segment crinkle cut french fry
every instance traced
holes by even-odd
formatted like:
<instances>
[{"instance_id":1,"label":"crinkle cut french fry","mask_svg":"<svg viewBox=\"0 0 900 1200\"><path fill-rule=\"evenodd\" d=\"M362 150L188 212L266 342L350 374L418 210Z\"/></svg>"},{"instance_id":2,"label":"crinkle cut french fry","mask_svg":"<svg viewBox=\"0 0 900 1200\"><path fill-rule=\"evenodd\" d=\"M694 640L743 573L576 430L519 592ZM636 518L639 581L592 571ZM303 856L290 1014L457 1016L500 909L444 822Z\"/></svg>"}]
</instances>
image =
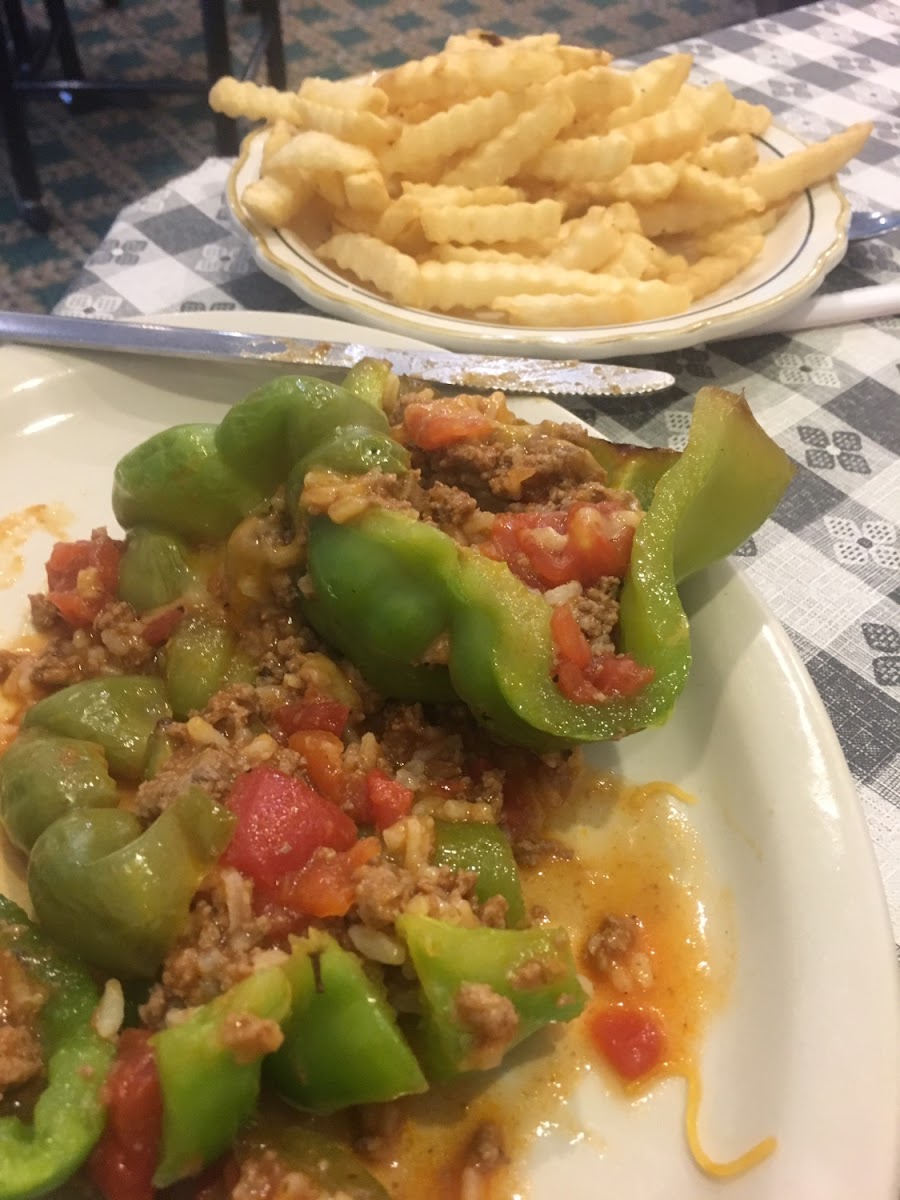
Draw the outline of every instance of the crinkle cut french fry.
<instances>
[{"instance_id":1,"label":"crinkle cut french fry","mask_svg":"<svg viewBox=\"0 0 900 1200\"><path fill-rule=\"evenodd\" d=\"M564 182L582 180L598 181L615 177L628 166L632 159L633 145L628 137L619 131L604 136L596 136L583 139L561 141L547 148L526 164L528 172L538 178Z\"/></svg>"},{"instance_id":2,"label":"crinkle cut french fry","mask_svg":"<svg viewBox=\"0 0 900 1200\"><path fill-rule=\"evenodd\" d=\"M425 205L419 213L423 231L430 242L459 244L513 242L528 239L552 238L558 233L563 213L562 205L557 201L546 199L535 203L525 202L495 205Z\"/></svg>"},{"instance_id":3,"label":"crinkle cut french fry","mask_svg":"<svg viewBox=\"0 0 900 1200\"><path fill-rule=\"evenodd\" d=\"M367 112L382 116L388 111L388 96L378 87L358 80L348 79L335 81L325 78L310 76L303 81L298 91L299 97L312 102L354 111Z\"/></svg>"},{"instance_id":4,"label":"crinkle cut french fry","mask_svg":"<svg viewBox=\"0 0 900 1200\"><path fill-rule=\"evenodd\" d=\"M590 208L584 216L570 220L562 228L556 245L547 256L549 261L563 267L588 271L598 271L614 256L621 247L622 233L617 223L617 214L610 208L595 206Z\"/></svg>"},{"instance_id":5,"label":"crinkle cut french fry","mask_svg":"<svg viewBox=\"0 0 900 1200\"><path fill-rule=\"evenodd\" d=\"M451 107L417 124L405 124L396 141L385 154L383 161L386 172L416 179L424 177L442 160L485 141L501 131L516 116L517 108L511 96L505 92L497 92L489 96L479 96Z\"/></svg>"},{"instance_id":6,"label":"crinkle cut french fry","mask_svg":"<svg viewBox=\"0 0 900 1200\"><path fill-rule=\"evenodd\" d=\"M374 170L366 170L344 176L343 183L347 204L351 209L381 213L390 205L391 199L380 171Z\"/></svg>"},{"instance_id":7,"label":"crinkle cut french fry","mask_svg":"<svg viewBox=\"0 0 900 1200\"><path fill-rule=\"evenodd\" d=\"M581 293L587 295L619 294L623 288L637 287L639 281L612 277L605 274L562 268L549 262L533 261L522 264L511 262L492 262L481 259L473 262L441 262L427 261L419 264L423 306L444 311L488 305L499 295ZM680 296L685 289L676 289Z\"/></svg>"},{"instance_id":8,"label":"crinkle cut french fry","mask_svg":"<svg viewBox=\"0 0 900 1200\"><path fill-rule=\"evenodd\" d=\"M523 112L506 128L465 158L444 176L441 182L475 187L505 183L519 171L523 164L541 151L574 116L574 105L565 97L550 94L531 109Z\"/></svg>"},{"instance_id":9,"label":"crinkle cut french fry","mask_svg":"<svg viewBox=\"0 0 900 1200\"><path fill-rule=\"evenodd\" d=\"M319 256L363 280L374 284L379 291L404 305L415 307L420 303L420 267L414 259L370 235L349 232L335 235L317 249Z\"/></svg>"},{"instance_id":10,"label":"crinkle cut french fry","mask_svg":"<svg viewBox=\"0 0 900 1200\"><path fill-rule=\"evenodd\" d=\"M503 263L526 264L534 261L536 256L534 247L529 248L528 252L511 249L499 249L495 247L484 247L469 245L440 244L429 247L431 261L444 262L475 263Z\"/></svg>"},{"instance_id":11,"label":"crinkle cut french fry","mask_svg":"<svg viewBox=\"0 0 900 1200\"><path fill-rule=\"evenodd\" d=\"M585 118L603 118L615 109L629 104L634 98L634 86L630 76L604 66L593 66L552 78L544 87L544 91L566 96L574 105L576 122Z\"/></svg>"},{"instance_id":12,"label":"crinkle cut french fry","mask_svg":"<svg viewBox=\"0 0 900 1200\"><path fill-rule=\"evenodd\" d=\"M212 109L232 118L244 117L250 120L274 121L282 119L299 126L302 122L298 107L298 98L294 93L280 91L273 87L258 85L250 81L240 81L230 76L222 76L210 89L208 101Z\"/></svg>"},{"instance_id":13,"label":"crinkle cut french fry","mask_svg":"<svg viewBox=\"0 0 900 1200\"><path fill-rule=\"evenodd\" d=\"M728 283L760 253L764 244L764 236L756 235L734 241L720 253L703 257L670 277L670 282L687 286L690 291L692 300L696 301Z\"/></svg>"},{"instance_id":14,"label":"crinkle cut french fry","mask_svg":"<svg viewBox=\"0 0 900 1200\"><path fill-rule=\"evenodd\" d=\"M660 59L656 59L636 69L632 74L634 89L634 98L631 103L614 110L610 116L608 125L610 129L625 125L662 110L670 103L686 80L693 62L691 54L675 54Z\"/></svg>"},{"instance_id":15,"label":"crinkle cut french fry","mask_svg":"<svg viewBox=\"0 0 900 1200\"><path fill-rule=\"evenodd\" d=\"M527 200L529 197L523 188L506 185L490 185L483 187L470 188L460 185L431 184L405 181L402 185L404 195L415 199L421 205L435 204L440 205L446 204L463 205L507 204Z\"/></svg>"},{"instance_id":16,"label":"crinkle cut french fry","mask_svg":"<svg viewBox=\"0 0 900 1200\"><path fill-rule=\"evenodd\" d=\"M330 134L340 140L374 148L385 146L396 136L399 126L397 118L381 116L366 110L355 111L351 109L324 103L297 96L297 107L301 122L306 129L319 131Z\"/></svg>"},{"instance_id":17,"label":"crinkle cut french fry","mask_svg":"<svg viewBox=\"0 0 900 1200\"><path fill-rule=\"evenodd\" d=\"M771 125L772 113L764 104L753 104L738 98L726 122L718 131L718 137L731 136L746 133L761 137Z\"/></svg>"},{"instance_id":18,"label":"crinkle cut french fry","mask_svg":"<svg viewBox=\"0 0 900 1200\"><path fill-rule=\"evenodd\" d=\"M265 176L269 169L272 157L285 145L290 141L297 131L296 126L285 120L279 119L269 126L263 142L261 165L261 175Z\"/></svg>"},{"instance_id":19,"label":"crinkle cut french fry","mask_svg":"<svg viewBox=\"0 0 900 1200\"><path fill-rule=\"evenodd\" d=\"M628 201L636 204L647 205L668 197L676 187L680 176L681 161L671 163L664 162L632 164L625 168L619 175L600 184L594 189L596 196L612 201Z\"/></svg>"},{"instance_id":20,"label":"crinkle cut french fry","mask_svg":"<svg viewBox=\"0 0 900 1200\"><path fill-rule=\"evenodd\" d=\"M319 131L303 131L298 133L272 157L269 166L270 173L286 181L297 174L308 177L321 171L333 171L343 175L379 169L378 161L370 149L344 142L330 134Z\"/></svg>"},{"instance_id":21,"label":"crinkle cut french fry","mask_svg":"<svg viewBox=\"0 0 900 1200\"><path fill-rule=\"evenodd\" d=\"M519 91L530 85L539 84L563 72L563 64L558 58L535 46L519 47L512 42L496 48L493 54L472 51L452 54L443 53L411 61L378 76L378 86L386 92L392 105L397 108L427 100L442 102L464 100L476 95L487 95L497 91Z\"/></svg>"},{"instance_id":22,"label":"crinkle cut french fry","mask_svg":"<svg viewBox=\"0 0 900 1200\"><path fill-rule=\"evenodd\" d=\"M588 294L580 293L559 293L499 295L490 306L505 313L513 324L549 327L597 326L623 324L659 319L685 310L692 300L689 288L657 280L640 282L613 279L604 292Z\"/></svg>"},{"instance_id":23,"label":"crinkle cut french fry","mask_svg":"<svg viewBox=\"0 0 900 1200\"><path fill-rule=\"evenodd\" d=\"M676 101L668 108L617 128L619 133L628 139L632 146L632 160L635 164L666 162L697 149L703 141L704 133L703 120L698 110L688 103Z\"/></svg>"},{"instance_id":24,"label":"crinkle cut french fry","mask_svg":"<svg viewBox=\"0 0 900 1200\"><path fill-rule=\"evenodd\" d=\"M758 163L758 152L756 140L749 134L741 134L727 137L720 141L711 141L691 155L691 160L695 165L723 176L739 177L752 169Z\"/></svg>"},{"instance_id":25,"label":"crinkle cut french fry","mask_svg":"<svg viewBox=\"0 0 900 1200\"><path fill-rule=\"evenodd\" d=\"M756 192L768 208L832 176L860 151L874 128L873 122L861 122L833 135L824 142L813 144L783 158L760 164L742 178L742 183Z\"/></svg>"},{"instance_id":26,"label":"crinkle cut french fry","mask_svg":"<svg viewBox=\"0 0 900 1200\"><path fill-rule=\"evenodd\" d=\"M725 224L747 214L761 211L765 206L755 189L738 180L720 177L689 164L683 168L675 189L667 199L639 210L643 233L652 239L660 235L688 231Z\"/></svg>"},{"instance_id":27,"label":"crinkle cut french fry","mask_svg":"<svg viewBox=\"0 0 900 1200\"><path fill-rule=\"evenodd\" d=\"M301 209L311 193L311 187L297 185L289 186L272 177L268 176L252 182L242 192L240 202L253 218L263 224L276 228L288 224Z\"/></svg>"}]
</instances>

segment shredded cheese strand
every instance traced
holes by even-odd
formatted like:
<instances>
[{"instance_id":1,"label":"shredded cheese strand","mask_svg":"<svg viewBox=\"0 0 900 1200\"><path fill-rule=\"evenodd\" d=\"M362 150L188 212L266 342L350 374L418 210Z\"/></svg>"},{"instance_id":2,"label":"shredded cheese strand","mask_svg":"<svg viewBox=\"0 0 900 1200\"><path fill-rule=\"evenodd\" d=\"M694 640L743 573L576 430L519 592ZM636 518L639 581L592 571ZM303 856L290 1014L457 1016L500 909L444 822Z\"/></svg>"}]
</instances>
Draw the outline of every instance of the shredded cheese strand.
<instances>
[{"instance_id":1,"label":"shredded cheese strand","mask_svg":"<svg viewBox=\"0 0 900 1200\"><path fill-rule=\"evenodd\" d=\"M685 1110L685 1132L691 1153L699 1168L709 1175L718 1178L731 1177L745 1172L758 1165L770 1156L777 1147L777 1138L770 1136L765 1138L736 1158L722 1163L714 1161L704 1150L701 1144L698 1127L699 1113L702 1097L702 1085L697 1067L691 1066L683 1075L687 1084L687 1094Z\"/></svg>"},{"instance_id":2,"label":"shredded cheese strand","mask_svg":"<svg viewBox=\"0 0 900 1200\"><path fill-rule=\"evenodd\" d=\"M660 780L634 786L628 790L628 799L640 802L646 801L659 794L669 795L687 805L694 805L698 802L696 797L673 783Z\"/></svg>"}]
</instances>

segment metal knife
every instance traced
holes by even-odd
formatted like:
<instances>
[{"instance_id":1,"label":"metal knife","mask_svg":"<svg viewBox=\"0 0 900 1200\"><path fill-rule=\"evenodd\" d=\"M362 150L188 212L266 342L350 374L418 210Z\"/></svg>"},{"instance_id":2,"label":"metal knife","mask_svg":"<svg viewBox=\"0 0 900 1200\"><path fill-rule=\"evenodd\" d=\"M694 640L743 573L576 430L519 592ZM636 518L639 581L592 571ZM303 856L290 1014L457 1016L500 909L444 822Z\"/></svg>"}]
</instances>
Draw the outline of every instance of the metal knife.
<instances>
[{"instance_id":1,"label":"metal knife","mask_svg":"<svg viewBox=\"0 0 900 1200\"><path fill-rule=\"evenodd\" d=\"M295 365L321 369L347 369L366 356L390 361L396 374L473 391L492 390L543 395L621 396L655 392L673 386L674 377L664 372L583 361L490 356L290 338L283 338L171 326L165 324L6 312L0 312L0 340L86 351L122 352L219 361L267 361L280 366Z\"/></svg>"}]
</instances>

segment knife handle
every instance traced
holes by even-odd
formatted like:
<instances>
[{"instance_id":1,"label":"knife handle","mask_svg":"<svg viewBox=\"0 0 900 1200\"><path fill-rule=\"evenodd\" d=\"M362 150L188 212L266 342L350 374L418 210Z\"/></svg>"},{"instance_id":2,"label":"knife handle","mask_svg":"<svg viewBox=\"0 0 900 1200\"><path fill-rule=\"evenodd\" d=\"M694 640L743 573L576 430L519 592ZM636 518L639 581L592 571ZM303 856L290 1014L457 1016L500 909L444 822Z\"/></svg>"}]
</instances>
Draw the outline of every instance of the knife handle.
<instances>
[{"instance_id":1,"label":"knife handle","mask_svg":"<svg viewBox=\"0 0 900 1200\"><path fill-rule=\"evenodd\" d=\"M783 332L793 332L861 321L900 314L900 281L852 289L846 291L816 295L770 321L747 330L746 336Z\"/></svg>"}]
</instances>

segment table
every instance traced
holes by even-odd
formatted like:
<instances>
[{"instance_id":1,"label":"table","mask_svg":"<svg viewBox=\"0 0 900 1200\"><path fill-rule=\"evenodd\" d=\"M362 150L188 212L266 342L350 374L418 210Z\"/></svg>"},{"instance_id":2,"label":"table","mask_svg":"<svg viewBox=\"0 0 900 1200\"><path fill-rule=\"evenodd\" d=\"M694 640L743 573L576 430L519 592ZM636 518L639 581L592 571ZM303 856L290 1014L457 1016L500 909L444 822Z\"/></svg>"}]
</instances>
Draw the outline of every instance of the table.
<instances>
[{"instance_id":1,"label":"table","mask_svg":"<svg viewBox=\"0 0 900 1200\"><path fill-rule=\"evenodd\" d=\"M614 439L683 446L693 392L710 381L746 393L760 421L798 463L797 475L774 518L737 552L735 560L783 623L825 702L858 788L884 882L896 940L900 943L900 371L900 318L892 318L794 335L748 337L656 356L651 363L673 373L678 383L662 407L657 399L617 401L598 417L596 408L576 401L569 407ZM778 120L801 137L819 138L852 121L874 118L877 129L861 156L845 173L846 191L854 207L888 209L900 204L900 9L894 0L823 1L732 28L678 46L694 53L700 78L722 77L747 100L769 104ZM196 170L124 209L56 311L67 314L124 317L138 314L242 309L311 312L296 296L261 274L229 221L221 195L230 160L212 157ZM900 236L855 245L823 285L831 291L900 278Z\"/></svg>"}]
</instances>

